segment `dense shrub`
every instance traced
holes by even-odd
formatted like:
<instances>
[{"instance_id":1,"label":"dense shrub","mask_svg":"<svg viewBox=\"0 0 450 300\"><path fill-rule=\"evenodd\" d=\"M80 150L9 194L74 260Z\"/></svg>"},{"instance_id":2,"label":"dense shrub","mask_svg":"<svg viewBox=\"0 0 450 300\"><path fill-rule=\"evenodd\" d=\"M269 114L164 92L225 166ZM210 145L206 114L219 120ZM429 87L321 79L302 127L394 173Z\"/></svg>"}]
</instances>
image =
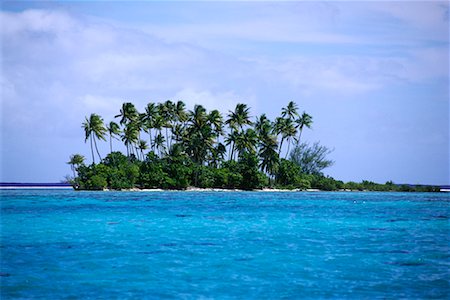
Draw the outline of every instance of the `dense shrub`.
<instances>
[{"instance_id":1,"label":"dense shrub","mask_svg":"<svg viewBox=\"0 0 450 300\"><path fill-rule=\"evenodd\" d=\"M277 186L284 186L292 188L302 188L310 186L310 180L306 177L302 177L301 169L298 165L291 161L282 158L279 167L275 177Z\"/></svg>"},{"instance_id":2,"label":"dense shrub","mask_svg":"<svg viewBox=\"0 0 450 300\"><path fill-rule=\"evenodd\" d=\"M211 168L207 166L196 166L195 172L197 172L197 177L198 175L197 182L197 186L201 188L211 188L215 187L215 169Z\"/></svg>"},{"instance_id":3,"label":"dense shrub","mask_svg":"<svg viewBox=\"0 0 450 300\"><path fill-rule=\"evenodd\" d=\"M240 188L246 190L256 189L260 189L268 184L268 179L263 173L259 171L258 166L258 158L255 154L251 153L245 153L241 155L238 164L238 173L242 176L242 180L240 184Z\"/></svg>"},{"instance_id":4,"label":"dense shrub","mask_svg":"<svg viewBox=\"0 0 450 300\"><path fill-rule=\"evenodd\" d=\"M168 177L167 173L164 172L163 167L162 161L151 151L147 156L146 160L141 164L140 170L140 174L138 180L139 185L143 188L159 188L163 186L166 182L166 177Z\"/></svg>"},{"instance_id":5,"label":"dense shrub","mask_svg":"<svg viewBox=\"0 0 450 300\"><path fill-rule=\"evenodd\" d=\"M95 190L101 190L107 188L121 190L135 187L146 188L184 189L193 184L201 188L222 188L252 190L269 186L268 176L259 170L258 157L252 153L245 153L241 154L238 161L225 161L218 167L194 164L183 152L173 151L162 159L150 151L144 161L137 160L134 156L128 157L119 152L114 152L105 157L101 163L89 165L80 164L76 169L78 175L71 182L76 189ZM390 181L385 184L380 184L365 180L359 183L353 182L344 182L319 174L304 174L299 165L289 160L281 159L275 178L276 187L284 189L308 189L313 188L328 191L340 190L367 191L438 192L440 188L432 186L425 186L397 185Z\"/></svg>"}]
</instances>

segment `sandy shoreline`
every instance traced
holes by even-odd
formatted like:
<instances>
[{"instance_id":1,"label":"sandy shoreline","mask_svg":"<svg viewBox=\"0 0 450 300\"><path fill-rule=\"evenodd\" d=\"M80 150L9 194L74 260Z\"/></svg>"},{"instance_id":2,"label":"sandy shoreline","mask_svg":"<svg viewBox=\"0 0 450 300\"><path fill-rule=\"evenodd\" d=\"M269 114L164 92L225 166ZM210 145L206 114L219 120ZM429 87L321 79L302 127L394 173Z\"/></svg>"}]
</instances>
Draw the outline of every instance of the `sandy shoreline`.
<instances>
[{"instance_id":1,"label":"sandy shoreline","mask_svg":"<svg viewBox=\"0 0 450 300\"><path fill-rule=\"evenodd\" d=\"M116 190L106 188L99 191L113 191L136 192L171 192L169 191L182 192L248 192L249 190L233 189L210 188L206 188L188 187L187 189L181 190L173 190L156 188L154 189L144 189L136 188ZM35 189L44 190L46 189L51 190L55 189L62 190L60 189L69 190L74 190L73 187L67 186L0 186L0 189L11 190L15 189L20 190L28 190ZM285 189L281 189L263 188L265 189L250 190L252 192L319 192L322 190L314 189L308 189L304 190L300 189L291 189L293 190Z\"/></svg>"},{"instance_id":2,"label":"sandy shoreline","mask_svg":"<svg viewBox=\"0 0 450 300\"><path fill-rule=\"evenodd\" d=\"M188 187L187 189L181 190L173 190L156 188L154 189L142 189L136 188L117 190L108 189L106 188L102 190L96 190L99 191L112 192L116 191L129 192L325 192L327 191L316 189L283 189L267 188L252 190L231 189L211 188L206 188ZM0 186L0 190L31 190L35 189L42 190L75 190L69 186ZM344 189L338 190L332 192L370 192L367 190L355 190ZM440 192L450 192L450 189L441 189Z\"/></svg>"}]
</instances>

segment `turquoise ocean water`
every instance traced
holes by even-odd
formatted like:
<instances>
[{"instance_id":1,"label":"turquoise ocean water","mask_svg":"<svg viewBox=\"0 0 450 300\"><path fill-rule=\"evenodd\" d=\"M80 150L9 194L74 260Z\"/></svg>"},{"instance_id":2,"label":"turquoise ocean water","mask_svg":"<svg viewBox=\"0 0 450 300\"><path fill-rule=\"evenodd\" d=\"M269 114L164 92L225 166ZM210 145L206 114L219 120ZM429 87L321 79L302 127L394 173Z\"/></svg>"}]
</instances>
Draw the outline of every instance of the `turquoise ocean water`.
<instances>
[{"instance_id":1,"label":"turquoise ocean water","mask_svg":"<svg viewBox=\"0 0 450 300\"><path fill-rule=\"evenodd\" d=\"M87 192L39 190L1 190L1 249L1 299L32 298L51 299L72 298L110 299L175 298L189 299L206 298L264 299L293 298L341 298L363 299L386 298L433 298L448 299L450 295L450 194L391 193L215 192Z\"/></svg>"}]
</instances>

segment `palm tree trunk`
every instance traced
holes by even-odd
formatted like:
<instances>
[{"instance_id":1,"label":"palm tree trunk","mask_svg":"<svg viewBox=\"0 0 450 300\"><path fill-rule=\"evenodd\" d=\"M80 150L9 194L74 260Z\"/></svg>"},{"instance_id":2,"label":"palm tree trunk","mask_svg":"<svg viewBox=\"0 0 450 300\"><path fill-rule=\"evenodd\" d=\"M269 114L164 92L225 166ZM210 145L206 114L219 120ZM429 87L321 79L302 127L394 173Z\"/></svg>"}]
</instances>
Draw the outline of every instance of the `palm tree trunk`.
<instances>
[{"instance_id":1,"label":"palm tree trunk","mask_svg":"<svg viewBox=\"0 0 450 300\"><path fill-rule=\"evenodd\" d=\"M101 161L101 157L96 143L96 139L94 137L94 146L95 144L96 151L99 157L100 163Z\"/></svg>"},{"instance_id":2,"label":"palm tree trunk","mask_svg":"<svg viewBox=\"0 0 450 300\"><path fill-rule=\"evenodd\" d=\"M172 131L171 129L170 140L170 147L172 145L173 137ZM175 128L175 123L172 124L172 129Z\"/></svg>"},{"instance_id":3,"label":"palm tree trunk","mask_svg":"<svg viewBox=\"0 0 450 300\"><path fill-rule=\"evenodd\" d=\"M297 142L297 146L298 145L300 144L300 140L302 132L302 127L300 127L299 134Z\"/></svg>"},{"instance_id":4,"label":"palm tree trunk","mask_svg":"<svg viewBox=\"0 0 450 300\"><path fill-rule=\"evenodd\" d=\"M231 149L231 160L234 160L234 156L233 158L234 155L234 151L235 149L234 144L235 144L233 141Z\"/></svg>"},{"instance_id":5,"label":"palm tree trunk","mask_svg":"<svg viewBox=\"0 0 450 300\"><path fill-rule=\"evenodd\" d=\"M168 132L168 127L165 127L166 133L166 140L167 148L170 149L169 145Z\"/></svg>"},{"instance_id":6,"label":"palm tree trunk","mask_svg":"<svg viewBox=\"0 0 450 300\"><path fill-rule=\"evenodd\" d=\"M112 136L110 133L110 153L112 153Z\"/></svg>"},{"instance_id":7,"label":"palm tree trunk","mask_svg":"<svg viewBox=\"0 0 450 300\"><path fill-rule=\"evenodd\" d=\"M161 151L160 147L162 144L161 142L161 145L157 145L156 147L158 151L159 149L159 153L161 153ZM162 135L162 129L163 128L159 129L159 135L163 136ZM156 138L155 139L156 141Z\"/></svg>"},{"instance_id":8,"label":"palm tree trunk","mask_svg":"<svg viewBox=\"0 0 450 300\"><path fill-rule=\"evenodd\" d=\"M93 137L91 134L90 139L91 152L93 160L93 164L95 164L95 160L93 148L93 144L92 141Z\"/></svg>"},{"instance_id":9,"label":"palm tree trunk","mask_svg":"<svg viewBox=\"0 0 450 300\"><path fill-rule=\"evenodd\" d=\"M230 155L229 160L233 159L232 158L232 152L233 152L232 150L234 146L233 143L230 144L229 157ZM234 130L232 128L231 131L230 135L232 135Z\"/></svg>"},{"instance_id":10,"label":"palm tree trunk","mask_svg":"<svg viewBox=\"0 0 450 300\"><path fill-rule=\"evenodd\" d=\"M284 139L284 137L282 137L279 150L278 155L279 157L281 152L281 151Z\"/></svg>"},{"instance_id":11,"label":"palm tree trunk","mask_svg":"<svg viewBox=\"0 0 450 300\"><path fill-rule=\"evenodd\" d=\"M152 141L151 128L149 128L149 144L150 150L152 147Z\"/></svg>"},{"instance_id":12,"label":"palm tree trunk","mask_svg":"<svg viewBox=\"0 0 450 300\"><path fill-rule=\"evenodd\" d=\"M289 153L290 145L290 143L291 145L290 140L288 140L288 147L285 157L286 160L288 155Z\"/></svg>"}]
</instances>

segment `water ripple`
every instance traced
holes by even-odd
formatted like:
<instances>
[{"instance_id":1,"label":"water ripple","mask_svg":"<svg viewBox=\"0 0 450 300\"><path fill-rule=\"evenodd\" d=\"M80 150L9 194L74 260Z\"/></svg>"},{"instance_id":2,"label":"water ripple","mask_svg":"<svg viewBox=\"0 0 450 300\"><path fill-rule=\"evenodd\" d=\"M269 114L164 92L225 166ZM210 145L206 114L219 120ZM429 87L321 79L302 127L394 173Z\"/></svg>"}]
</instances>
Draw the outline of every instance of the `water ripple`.
<instances>
[{"instance_id":1,"label":"water ripple","mask_svg":"<svg viewBox=\"0 0 450 300\"><path fill-rule=\"evenodd\" d=\"M449 197L441 194L397 193L269 193L260 192L200 193L166 192L156 193L45 191L1 191L1 298L41 298L48 299L71 298L232 298L236 299L247 298L371 298L448 298L450 294L450 276Z\"/></svg>"}]
</instances>

